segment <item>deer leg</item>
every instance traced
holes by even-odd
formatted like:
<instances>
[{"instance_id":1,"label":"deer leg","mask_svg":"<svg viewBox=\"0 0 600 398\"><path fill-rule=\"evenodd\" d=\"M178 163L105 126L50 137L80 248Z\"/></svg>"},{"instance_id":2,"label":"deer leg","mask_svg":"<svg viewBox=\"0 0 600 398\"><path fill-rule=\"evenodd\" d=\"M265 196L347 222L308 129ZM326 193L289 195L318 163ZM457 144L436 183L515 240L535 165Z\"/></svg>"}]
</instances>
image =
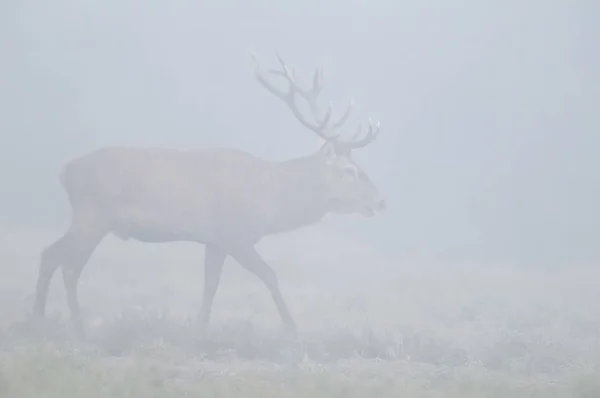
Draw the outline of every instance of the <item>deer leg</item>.
<instances>
[{"instance_id":1,"label":"deer leg","mask_svg":"<svg viewBox=\"0 0 600 398\"><path fill-rule=\"evenodd\" d=\"M69 253L65 258L62 265L63 277L67 298L67 302L71 315L71 319L78 333L83 335L84 331L79 302L78 297L78 284L81 273L95 249L102 239L104 235L103 233L89 234L77 237L74 241Z\"/></svg>"},{"instance_id":2,"label":"deer leg","mask_svg":"<svg viewBox=\"0 0 600 398\"><path fill-rule=\"evenodd\" d=\"M67 233L54 243L42 251L36 288L35 299L33 311L33 316L36 318L43 318L45 315L46 304L49 287L51 280L57 268L61 265L63 253L68 236Z\"/></svg>"},{"instance_id":3,"label":"deer leg","mask_svg":"<svg viewBox=\"0 0 600 398\"><path fill-rule=\"evenodd\" d=\"M204 284L203 299L199 319L204 328L208 325L213 301L219 285L223 267L226 257L226 253L217 247L210 245L206 245L205 252L204 277Z\"/></svg>"},{"instance_id":4,"label":"deer leg","mask_svg":"<svg viewBox=\"0 0 600 398\"><path fill-rule=\"evenodd\" d=\"M39 318L44 317L50 281L57 269L61 264L63 268L63 275L71 316L79 329L82 325L77 296L77 282L83 268L96 247L106 233L106 229L101 220L93 211L84 211L80 210L73 213L71 224L65 234L42 252L41 257L39 273L36 286L36 294L33 311L33 316Z\"/></svg>"},{"instance_id":5,"label":"deer leg","mask_svg":"<svg viewBox=\"0 0 600 398\"><path fill-rule=\"evenodd\" d=\"M42 251L36 289L33 313L34 317L39 318L44 318L49 287L52 278L56 270L62 263L63 267L71 268L73 263L81 262L85 263L104 234L98 223L94 222L94 218L87 216L82 212L75 212L70 227L61 238ZM68 276L65 280L69 280L71 286L73 277ZM82 271L80 270L76 272L77 275Z\"/></svg>"},{"instance_id":6,"label":"deer leg","mask_svg":"<svg viewBox=\"0 0 600 398\"><path fill-rule=\"evenodd\" d=\"M280 290L278 278L274 270L263 260L254 247L251 246L242 248L237 250L233 250L230 254L238 263L261 279L270 291L275 304L285 326L288 332L294 336L298 335L295 323L290 313Z\"/></svg>"}]
</instances>

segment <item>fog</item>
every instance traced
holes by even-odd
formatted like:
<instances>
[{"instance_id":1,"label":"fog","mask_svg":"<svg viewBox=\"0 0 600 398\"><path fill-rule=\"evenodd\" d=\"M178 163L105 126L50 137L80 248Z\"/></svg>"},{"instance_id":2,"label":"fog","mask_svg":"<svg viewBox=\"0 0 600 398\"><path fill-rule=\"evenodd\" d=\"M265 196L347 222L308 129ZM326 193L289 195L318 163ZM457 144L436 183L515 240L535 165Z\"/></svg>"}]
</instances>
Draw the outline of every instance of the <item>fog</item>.
<instances>
[{"instance_id":1,"label":"fog","mask_svg":"<svg viewBox=\"0 0 600 398\"><path fill-rule=\"evenodd\" d=\"M276 66L275 50L309 82L316 66L324 66L327 89L321 96L332 101L334 112L341 112L353 94L357 105L347 128L351 134L356 123L365 123L368 117L381 121L382 131L377 142L359 154L362 163L387 199L389 210L377 219L341 218L337 222L394 256L426 255L444 262L518 263L525 265L571 265L594 263L599 259L600 213L597 209L600 192L597 154L599 117L593 110L600 97L598 42L598 28L593 22L598 7L588 2L552 3L453 2L331 1L223 3L122 1L118 3L59 1L50 3L12 2L2 5L1 47L3 56L0 94L2 143L0 219L12 223L64 223L70 211L56 175L62 163L74 156L105 145L189 147L230 146L273 160L305 155L315 150L315 137L295 120L284 106L264 92L254 79L251 52L256 51L264 65Z\"/></svg>"},{"instance_id":2,"label":"fog","mask_svg":"<svg viewBox=\"0 0 600 398\"><path fill-rule=\"evenodd\" d=\"M600 112L599 6L589 1L472 2L372 0L209 2L22 0L0 3L0 183L0 391L8 396L71 396L66 388L74 382L83 394L112 394L106 385L128 386L129 396L147 396L158 380L175 380L216 396L237 396L240 388L249 396L273 396L285 386L291 397L353 392L359 396L410 396L418 392L458 396L599 396L600 365L598 279L600 252ZM279 275L283 292L300 329L300 346L280 339L269 328L280 324L271 296L258 280L240 267L226 267L211 319L215 334L202 341L185 320L197 314L201 306L203 269L200 245L155 245L109 238L98 247L80 283L81 305L94 350L81 345L76 372L64 358L66 323L28 324L42 249L57 239L70 222L70 205L57 176L64 162L103 146L187 148L231 147L271 160L286 160L316 152L317 136L299 123L286 106L258 84L254 76L253 51L267 69L277 67L277 51L303 82L309 84L316 67L324 67L323 103L331 101L334 117L340 116L353 96L356 104L344 130L349 135L370 119L382 123L378 139L355 156L388 203L386 210L371 219L357 215L328 215L319 223L294 232L263 238L259 251ZM54 282L48 300L49 314L69 314L63 287ZM49 353L39 343L40 332L60 348ZM145 359L121 374L123 363L141 354ZM271 364L294 364L296 373L279 373ZM156 396L179 396L174 390L153 390ZM47 363L48 378L35 372Z\"/></svg>"}]
</instances>

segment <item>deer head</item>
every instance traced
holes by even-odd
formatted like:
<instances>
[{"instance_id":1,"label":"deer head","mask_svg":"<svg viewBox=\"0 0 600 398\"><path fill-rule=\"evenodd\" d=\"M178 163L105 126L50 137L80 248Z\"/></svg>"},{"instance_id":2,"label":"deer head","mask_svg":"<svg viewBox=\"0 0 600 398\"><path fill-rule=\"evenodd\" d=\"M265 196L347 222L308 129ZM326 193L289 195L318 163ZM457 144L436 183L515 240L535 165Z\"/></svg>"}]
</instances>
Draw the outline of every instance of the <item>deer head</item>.
<instances>
[{"instance_id":1,"label":"deer head","mask_svg":"<svg viewBox=\"0 0 600 398\"><path fill-rule=\"evenodd\" d=\"M303 126L317 135L323 142L317 156L323 164L319 169L319 179L324 182L328 204L330 213L359 213L369 217L385 209L385 203L378 191L367 175L356 163L352 158L352 151L366 146L375 140L379 132L379 121L374 125L369 119L369 129L363 138L358 138L363 134L360 125L350 140L341 138L340 129L346 122L351 112L353 105L353 99L343 115L335 122L331 122L331 105L323 112L318 103L318 97L323 89L323 72L320 67L315 70L312 87L308 89L300 87L294 72L288 67L281 57L277 54L281 69L270 69L265 71L260 65L255 54L252 55L255 61L255 76L261 85L287 105L294 115ZM299 96L307 102L313 121L309 121L298 108L296 100ZM288 90L282 90L273 85L267 76L277 76L282 77L288 82Z\"/></svg>"}]
</instances>

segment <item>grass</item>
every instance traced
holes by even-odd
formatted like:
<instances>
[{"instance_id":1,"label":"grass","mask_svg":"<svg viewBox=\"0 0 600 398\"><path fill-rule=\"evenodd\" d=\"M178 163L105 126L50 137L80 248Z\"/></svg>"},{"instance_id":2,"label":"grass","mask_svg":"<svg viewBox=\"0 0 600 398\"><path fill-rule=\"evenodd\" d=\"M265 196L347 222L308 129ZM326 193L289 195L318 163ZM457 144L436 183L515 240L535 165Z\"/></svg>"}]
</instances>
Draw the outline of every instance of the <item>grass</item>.
<instances>
[{"instance_id":1,"label":"grass","mask_svg":"<svg viewBox=\"0 0 600 398\"><path fill-rule=\"evenodd\" d=\"M79 293L90 334L85 342L74 338L66 318L64 291L59 277L54 281L49 299L50 319L38 326L28 322L39 250L60 232L12 228L1 231L0 261L0 398L49 397L291 397L491 397L600 398L600 304L597 299L598 271L590 268L546 271L498 267L445 266L393 262L354 241L351 245L313 228L306 232L273 239L260 247L267 260L277 268L285 295L300 327L300 340L290 341L279 334L279 321L267 290L233 263L228 263L214 307L211 332L201 337L194 319L202 293L202 249L193 245L145 245L108 238L100 247L83 274Z\"/></svg>"},{"instance_id":2,"label":"grass","mask_svg":"<svg viewBox=\"0 0 600 398\"><path fill-rule=\"evenodd\" d=\"M505 376L487 372L480 368L451 370L441 373L425 366L421 370L408 363L349 363L323 368L305 363L293 368L280 366L250 366L238 360L217 364L191 359L185 363L152 361L143 356L134 356L117 360L101 356L79 354L63 350L36 347L4 357L0 368L2 376L1 393L6 397L14 398L39 397L123 397L184 397L188 396L217 397L385 397L459 397L463 398L518 397L597 397L600 392L600 381L592 375L575 378L569 382L558 383L547 380Z\"/></svg>"}]
</instances>

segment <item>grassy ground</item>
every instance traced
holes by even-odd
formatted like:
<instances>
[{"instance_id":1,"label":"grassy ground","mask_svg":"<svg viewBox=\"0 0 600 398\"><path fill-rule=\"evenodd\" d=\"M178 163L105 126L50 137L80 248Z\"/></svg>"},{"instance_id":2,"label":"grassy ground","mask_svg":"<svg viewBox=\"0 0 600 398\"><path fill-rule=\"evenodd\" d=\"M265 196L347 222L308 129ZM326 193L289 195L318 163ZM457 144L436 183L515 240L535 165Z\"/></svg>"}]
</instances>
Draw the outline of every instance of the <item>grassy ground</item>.
<instances>
[{"instance_id":1,"label":"grassy ground","mask_svg":"<svg viewBox=\"0 0 600 398\"><path fill-rule=\"evenodd\" d=\"M49 300L49 319L41 325L28 322L40 250L60 232L12 228L0 232L0 397L176 397L191 396L224 397L508 397L600 397L600 307L597 290L598 271L583 267L560 271L519 270L508 267L457 267L392 261L355 242L335 241L326 229L316 228L266 241L259 249L278 271L285 296L297 319L300 338L292 342L279 334L279 321L267 290L234 263L228 263L213 311L212 330L202 338L194 321L200 303L202 284L202 248L194 245L145 245L108 238L99 248L82 276L80 295L89 334L85 342L75 338L68 323L62 281L55 277Z\"/></svg>"},{"instance_id":2,"label":"grassy ground","mask_svg":"<svg viewBox=\"0 0 600 398\"><path fill-rule=\"evenodd\" d=\"M378 363L357 360L333 366L321 367L308 363L293 367L269 364L249 363L233 360L216 364L198 360L162 362L142 356L134 356L118 360L103 357L36 348L34 352L27 350L3 361L2 394L7 397L112 397L170 397L197 396L224 397L397 397L466 397L597 397L600 386L598 379L592 375L575 377L567 383L558 383L542 378L521 377L487 372L480 368L448 369L445 373L428 366L403 362L393 363Z\"/></svg>"}]
</instances>

